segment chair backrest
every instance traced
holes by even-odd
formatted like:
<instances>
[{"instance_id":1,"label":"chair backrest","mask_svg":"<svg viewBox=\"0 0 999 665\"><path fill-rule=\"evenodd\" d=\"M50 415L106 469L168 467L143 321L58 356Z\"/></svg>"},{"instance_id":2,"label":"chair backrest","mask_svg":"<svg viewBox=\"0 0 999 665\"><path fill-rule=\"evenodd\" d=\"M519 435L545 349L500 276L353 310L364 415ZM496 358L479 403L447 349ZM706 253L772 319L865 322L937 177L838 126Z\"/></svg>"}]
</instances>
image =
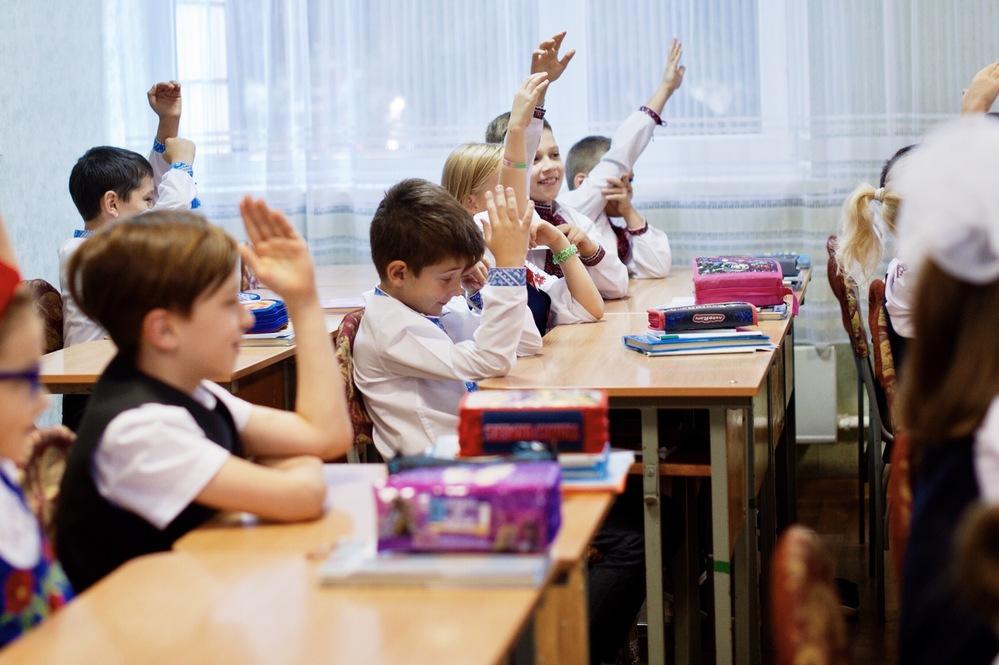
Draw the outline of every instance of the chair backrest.
<instances>
[{"instance_id":1,"label":"chair backrest","mask_svg":"<svg viewBox=\"0 0 999 665\"><path fill-rule=\"evenodd\" d=\"M893 432L895 423L894 406L896 376L888 329L888 319L885 303L885 284L883 280L877 279L872 282L869 288L869 325L873 351L875 375L884 395L887 412L888 422Z\"/></svg>"},{"instance_id":2,"label":"chair backrest","mask_svg":"<svg viewBox=\"0 0 999 665\"><path fill-rule=\"evenodd\" d=\"M64 344L63 331L63 303L60 292L44 279L32 279L22 282L30 292L37 311L43 322L45 337L45 352L48 353L63 348Z\"/></svg>"},{"instance_id":3,"label":"chair backrest","mask_svg":"<svg viewBox=\"0 0 999 665\"><path fill-rule=\"evenodd\" d=\"M781 536L773 558L771 580L771 622L773 627L778 665L843 665L848 662L848 646L846 628L832 579L832 566L825 555L819 536L813 531L798 525L792 525Z\"/></svg>"},{"instance_id":4,"label":"chair backrest","mask_svg":"<svg viewBox=\"0 0 999 665\"><path fill-rule=\"evenodd\" d=\"M854 356L858 358L868 358L869 352L858 297L858 290L854 281L840 272L835 256L837 238L834 234L827 238L826 248L828 256L827 269L827 277L832 291L840 306L842 322L845 330L850 339Z\"/></svg>"},{"instance_id":5,"label":"chair backrest","mask_svg":"<svg viewBox=\"0 0 999 665\"><path fill-rule=\"evenodd\" d=\"M908 434L904 431L896 431L891 454L891 472L888 479L888 525L891 542L890 548L897 589L901 595L905 555L910 528L913 499L911 477L911 447Z\"/></svg>"},{"instance_id":6,"label":"chair backrest","mask_svg":"<svg viewBox=\"0 0 999 665\"><path fill-rule=\"evenodd\" d=\"M353 428L353 454L348 456L349 461L370 462L383 462L373 443L373 423L365 408L362 397L353 380L353 361L352 354L354 341L363 315L363 308L347 313L339 326L335 336L335 352L345 387L348 410Z\"/></svg>"},{"instance_id":7,"label":"chair backrest","mask_svg":"<svg viewBox=\"0 0 999 665\"><path fill-rule=\"evenodd\" d=\"M54 534L54 517L59 488L69 452L75 440L75 435L66 428L57 427L44 430L41 438L34 446L25 468L23 484L26 497L51 540Z\"/></svg>"}]
</instances>

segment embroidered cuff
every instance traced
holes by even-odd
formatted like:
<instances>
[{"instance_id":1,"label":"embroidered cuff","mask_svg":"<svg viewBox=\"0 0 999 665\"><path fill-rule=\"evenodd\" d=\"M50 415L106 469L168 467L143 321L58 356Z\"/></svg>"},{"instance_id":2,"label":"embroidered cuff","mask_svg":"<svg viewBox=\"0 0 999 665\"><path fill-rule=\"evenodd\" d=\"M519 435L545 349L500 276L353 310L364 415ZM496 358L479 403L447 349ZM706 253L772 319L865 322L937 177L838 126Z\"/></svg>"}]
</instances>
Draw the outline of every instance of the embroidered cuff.
<instances>
[{"instance_id":1,"label":"embroidered cuff","mask_svg":"<svg viewBox=\"0 0 999 665\"><path fill-rule=\"evenodd\" d=\"M646 219L642 228L634 230L626 226L625 229L626 233L631 236L637 236L645 234L649 229L649 225Z\"/></svg>"},{"instance_id":2,"label":"embroidered cuff","mask_svg":"<svg viewBox=\"0 0 999 665\"><path fill-rule=\"evenodd\" d=\"M186 172L193 178L193 166L185 162L173 162L170 167L172 169L182 170Z\"/></svg>"},{"instance_id":3,"label":"embroidered cuff","mask_svg":"<svg viewBox=\"0 0 999 665\"><path fill-rule=\"evenodd\" d=\"M641 106L639 111L643 112L649 116L658 126L666 126L666 123L658 113L646 106Z\"/></svg>"},{"instance_id":4,"label":"embroidered cuff","mask_svg":"<svg viewBox=\"0 0 999 665\"><path fill-rule=\"evenodd\" d=\"M539 107L535 106L533 114L533 118L543 120L545 116L546 111L543 107Z\"/></svg>"},{"instance_id":5,"label":"embroidered cuff","mask_svg":"<svg viewBox=\"0 0 999 665\"><path fill-rule=\"evenodd\" d=\"M165 152L166 148L165 144L160 142L157 138L154 138L153 147L153 151L161 154Z\"/></svg>"},{"instance_id":6,"label":"embroidered cuff","mask_svg":"<svg viewBox=\"0 0 999 665\"><path fill-rule=\"evenodd\" d=\"M484 305L482 297L481 292L477 292L470 295L466 298L469 304L474 308L478 310L482 310Z\"/></svg>"},{"instance_id":7,"label":"embroidered cuff","mask_svg":"<svg viewBox=\"0 0 999 665\"><path fill-rule=\"evenodd\" d=\"M605 257L606 252L602 246L599 246L597 251L591 255L586 257L579 257L584 266L591 267L597 265Z\"/></svg>"},{"instance_id":8,"label":"embroidered cuff","mask_svg":"<svg viewBox=\"0 0 999 665\"><path fill-rule=\"evenodd\" d=\"M519 267L517 268L490 268L488 272L488 284L492 286L509 286L522 287L526 286L526 267Z\"/></svg>"}]
</instances>

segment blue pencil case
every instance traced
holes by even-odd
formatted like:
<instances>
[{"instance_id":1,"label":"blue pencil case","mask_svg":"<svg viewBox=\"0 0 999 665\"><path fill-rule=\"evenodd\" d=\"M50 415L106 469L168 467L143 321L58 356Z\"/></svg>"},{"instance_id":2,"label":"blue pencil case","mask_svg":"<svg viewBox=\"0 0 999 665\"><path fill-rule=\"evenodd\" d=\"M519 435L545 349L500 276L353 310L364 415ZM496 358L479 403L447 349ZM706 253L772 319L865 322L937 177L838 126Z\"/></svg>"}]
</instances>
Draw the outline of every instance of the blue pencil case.
<instances>
[{"instance_id":1,"label":"blue pencil case","mask_svg":"<svg viewBox=\"0 0 999 665\"><path fill-rule=\"evenodd\" d=\"M288 324L288 315L286 307L283 301L274 299L260 299L242 303L244 307L254 315L254 325L246 332L250 334L271 333L284 329Z\"/></svg>"}]
</instances>

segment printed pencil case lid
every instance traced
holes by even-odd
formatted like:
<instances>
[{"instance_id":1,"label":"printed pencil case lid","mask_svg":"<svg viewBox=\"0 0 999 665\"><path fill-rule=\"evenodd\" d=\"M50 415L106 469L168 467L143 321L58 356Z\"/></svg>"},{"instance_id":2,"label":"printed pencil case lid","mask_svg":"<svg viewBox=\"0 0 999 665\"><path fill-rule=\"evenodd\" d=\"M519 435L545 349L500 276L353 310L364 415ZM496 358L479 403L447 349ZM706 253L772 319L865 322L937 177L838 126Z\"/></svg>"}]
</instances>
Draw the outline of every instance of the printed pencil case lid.
<instances>
[{"instance_id":1,"label":"printed pencil case lid","mask_svg":"<svg viewBox=\"0 0 999 665\"><path fill-rule=\"evenodd\" d=\"M744 302L728 302L714 304L648 309L649 325L651 329L669 332L690 331L731 328L758 324L758 316L756 308L751 304Z\"/></svg>"}]
</instances>

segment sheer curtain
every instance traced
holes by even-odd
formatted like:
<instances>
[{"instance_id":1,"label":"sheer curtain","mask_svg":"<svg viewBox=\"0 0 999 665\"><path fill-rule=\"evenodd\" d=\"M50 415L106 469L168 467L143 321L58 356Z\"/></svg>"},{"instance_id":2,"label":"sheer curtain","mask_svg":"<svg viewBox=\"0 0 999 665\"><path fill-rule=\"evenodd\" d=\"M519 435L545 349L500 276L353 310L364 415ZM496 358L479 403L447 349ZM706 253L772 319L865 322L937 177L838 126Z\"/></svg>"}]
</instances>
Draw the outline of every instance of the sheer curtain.
<instances>
[{"instance_id":1,"label":"sheer curtain","mask_svg":"<svg viewBox=\"0 0 999 665\"><path fill-rule=\"evenodd\" d=\"M560 0L336 0L104 0L106 91L111 133L117 143L146 151L156 124L142 94L154 80L176 78L184 83L183 133L199 143L195 168L206 215L238 234L237 201L246 191L261 195L293 216L320 262L368 261L367 223L384 189L406 176L438 180L445 155L459 142L481 140L486 122L509 106L513 91L527 73L530 51L542 37L567 28L567 46L578 48L576 59L548 96L549 115L564 152L583 135L612 133L618 122L645 101L658 82L672 35L684 40L687 79L664 113L667 121L637 166L636 203L654 224L668 231L677 263L708 252L800 249L811 254L817 267L798 331L800 339L822 343L843 339L824 277L824 241L837 228L839 203L858 181L875 179L881 163L899 147L914 142L931 125L958 113L961 90L980 67L993 58L999 35L999 0L947 3L931 0L633 0L629 4Z\"/></svg>"}]
</instances>

